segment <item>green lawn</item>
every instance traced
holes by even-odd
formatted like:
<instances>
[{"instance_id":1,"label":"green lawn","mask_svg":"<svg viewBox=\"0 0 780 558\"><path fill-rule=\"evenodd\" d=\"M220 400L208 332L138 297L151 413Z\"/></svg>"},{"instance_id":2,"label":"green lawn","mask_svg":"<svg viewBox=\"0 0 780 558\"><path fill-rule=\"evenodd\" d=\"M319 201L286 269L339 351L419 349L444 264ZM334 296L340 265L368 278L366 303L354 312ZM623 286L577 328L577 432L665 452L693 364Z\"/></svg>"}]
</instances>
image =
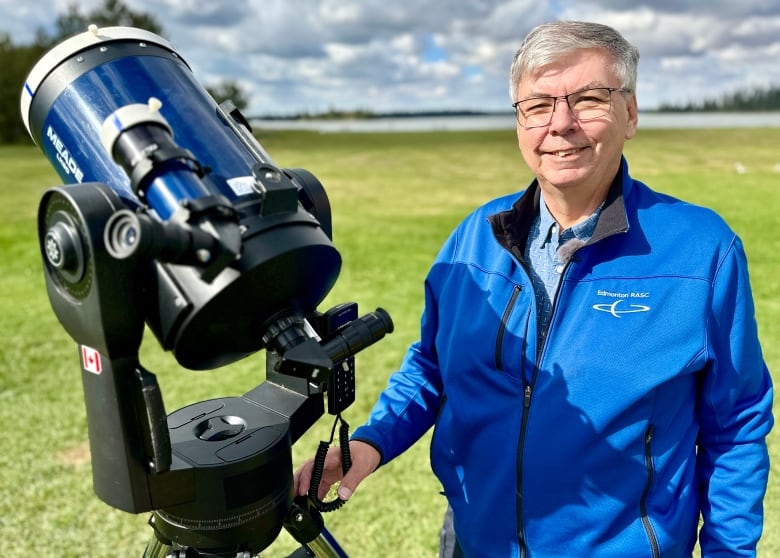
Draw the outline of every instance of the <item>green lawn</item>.
<instances>
[{"instance_id":1,"label":"green lawn","mask_svg":"<svg viewBox=\"0 0 780 558\"><path fill-rule=\"evenodd\" d=\"M0 253L2 257L0 324L0 410L5 442L0 460L0 557L87 557L140 556L151 534L145 514L135 516L113 510L93 495L77 349L54 318L46 298L37 245L36 213L43 189L60 183L47 161L34 147L1 147L0 152ZM323 306L354 299L364 312L381 305L393 316L397 331L358 357L358 400L346 413L347 421L359 425L408 345L416 336L422 301L422 280L443 239L469 210L490 198L522 188L530 177L520 158L512 131L492 132L375 134L260 133L261 142L279 165L306 168L320 178L329 193L333 211L334 240L344 259L342 275ZM626 146L632 174L659 190L717 209L744 239L750 262L761 335L769 370L780 371L780 281L777 276L780 241L777 212L780 206L780 129L759 130L642 131ZM345 508L326 517L328 526L352 556L435 557L445 504L428 464L427 439L398 459L367 480ZM158 375L168 411L209 398L243 393L263 381L264 359L259 354L217 371L195 372L179 369L171 356L161 352L150 335L143 348L143 364ZM780 436L776 430L770 438L773 475L765 505L767 518L760 556L780 556ZM294 447L296 462L313 455L318 441L328 435L331 421L324 417ZM294 546L284 534L262 556L284 557Z\"/></svg>"}]
</instances>

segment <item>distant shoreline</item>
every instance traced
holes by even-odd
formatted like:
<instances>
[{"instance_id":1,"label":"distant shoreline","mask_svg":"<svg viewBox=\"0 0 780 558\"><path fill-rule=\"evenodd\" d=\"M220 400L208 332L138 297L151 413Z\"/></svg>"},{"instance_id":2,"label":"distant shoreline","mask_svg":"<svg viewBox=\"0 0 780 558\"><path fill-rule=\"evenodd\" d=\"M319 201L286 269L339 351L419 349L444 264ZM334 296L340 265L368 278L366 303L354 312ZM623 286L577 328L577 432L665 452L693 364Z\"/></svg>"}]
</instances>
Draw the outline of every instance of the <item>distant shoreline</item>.
<instances>
[{"instance_id":1,"label":"distant shoreline","mask_svg":"<svg viewBox=\"0 0 780 558\"><path fill-rule=\"evenodd\" d=\"M349 120L405 119L422 118L477 117L498 117L513 113L510 109L503 111L486 111L466 110L444 111L424 111L414 112L404 111L381 113L338 111L324 113L287 115L259 115L248 117L249 120L266 121L308 121ZM758 115L773 114L780 114L780 109L767 111L737 111L715 110L670 110L649 109L640 110L640 114L687 115L693 116L700 115L736 114L745 115L754 114Z\"/></svg>"},{"instance_id":2,"label":"distant shoreline","mask_svg":"<svg viewBox=\"0 0 780 558\"><path fill-rule=\"evenodd\" d=\"M424 115L420 113L404 113L397 115L386 114L380 117L364 118L329 118L321 119L279 118L250 118L249 121L255 130L304 130L325 133L348 132L406 132L504 130L514 129L516 125L515 117L511 111L500 113L441 113ZM780 111L762 112L673 112L639 111L639 129L676 129L753 128L780 127Z\"/></svg>"},{"instance_id":3,"label":"distant shoreline","mask_svg":"<svg viewBox=\"0 0 780 558\"><path fill-rule=\"evenodd\" d=\"M433 118L470 116L471 117L504 115L509 111L475 111L463 110L461 111L431 111L409 112L405 111L381 113L339 111L323 113L286 115L264 115L249 117L249 120L255 120L272 121L277 120L290 121L305 121L314 120L318 121L329 120L370 120L394 118Z\"/></svg>"}]
</instances>

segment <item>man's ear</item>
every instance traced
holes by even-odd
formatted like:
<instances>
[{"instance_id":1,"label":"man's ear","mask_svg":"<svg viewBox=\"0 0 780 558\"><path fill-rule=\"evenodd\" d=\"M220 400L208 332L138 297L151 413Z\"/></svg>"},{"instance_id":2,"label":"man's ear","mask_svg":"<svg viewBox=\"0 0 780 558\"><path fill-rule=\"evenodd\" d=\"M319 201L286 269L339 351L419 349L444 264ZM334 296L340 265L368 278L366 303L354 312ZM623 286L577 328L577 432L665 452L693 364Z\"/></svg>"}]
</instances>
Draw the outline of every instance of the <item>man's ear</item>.
<instances>
[{"instance_id":1,"label":"man's ear","mask_svg":"<svg viewBox=\"0 0 780 558\"><path fill-rule=\"evenodd\" d=\"M638 105L636 95L635 93L631 93L626 99L626 109L628 113L628 118L625 136L626 141L633 138L636 133L638 124Z\"/></svg>"}]
</instances>

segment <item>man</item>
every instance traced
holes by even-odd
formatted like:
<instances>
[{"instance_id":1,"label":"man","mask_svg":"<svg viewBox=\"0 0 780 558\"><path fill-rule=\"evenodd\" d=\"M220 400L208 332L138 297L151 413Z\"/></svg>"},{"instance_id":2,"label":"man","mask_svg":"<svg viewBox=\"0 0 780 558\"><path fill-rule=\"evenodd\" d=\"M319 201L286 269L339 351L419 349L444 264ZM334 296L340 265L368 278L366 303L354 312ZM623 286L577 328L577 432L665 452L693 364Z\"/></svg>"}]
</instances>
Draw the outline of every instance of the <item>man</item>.
<instances>
[{"instance_id":1,"label":"man","mask_svg":"<svg viewBox=\"0 0 780 558\"><path fill-rule=\"evenodd\" d=\"M489 202L464 220L445 243L427 277L420 340L413 344L363 427L356 431L350 444L353 466L341 482L339 496L346 500L364 477L408 448L432 425L431 466L442 484L451 508L458 557L547 557L690 556L698 537L703 556L753 556L762 528L762 505L769 469L765 438L772 425L772 385L759 345L745 257L741 242L716 213L656 193L631 177L621 150L637 129L636 70L639 52L613 29L593 23L556 22L533 29L514 59L511 82L520 151L537 178L525 191ZM320 492L340 478L338 453L330 452ZM309 462L296 472L296 490L305 494L311 479Z\"/></svg>"}]
</instances>

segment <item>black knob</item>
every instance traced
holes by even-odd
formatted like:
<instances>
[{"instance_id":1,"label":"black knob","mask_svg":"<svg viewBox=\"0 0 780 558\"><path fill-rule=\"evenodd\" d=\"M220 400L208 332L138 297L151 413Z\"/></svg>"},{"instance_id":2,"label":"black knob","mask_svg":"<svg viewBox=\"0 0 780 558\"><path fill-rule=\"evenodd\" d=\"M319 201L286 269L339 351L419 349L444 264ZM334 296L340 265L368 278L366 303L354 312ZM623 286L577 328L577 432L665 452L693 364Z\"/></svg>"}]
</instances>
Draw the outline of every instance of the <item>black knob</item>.
<instances>
[{"instance_id":1,"label":"black knob","mask_svg":"<svg viewBox=\"0 0 780 558\"><path fill-rule=\"evenodd\" d=\"M198 438L205 441L222 441L236 436L245 430L245 422L238 417L230 416L219 416L207 419L199 423L195 428L195 433Z\"/></svg>"},{"instance_id":2,"label":"black knob","mask_svg":"<svg viewBox=\"0 0 780 558\"><path fill-rule=\"evenodd\" d=\"M43 250L47 263L54 268L67 280L74 283L79 281L83 277L85 268L84 253L81 240L81 236L78 229L67 214L59 212L54 216L53 221L45 235Z\"/></svg>"}]
</instances>

